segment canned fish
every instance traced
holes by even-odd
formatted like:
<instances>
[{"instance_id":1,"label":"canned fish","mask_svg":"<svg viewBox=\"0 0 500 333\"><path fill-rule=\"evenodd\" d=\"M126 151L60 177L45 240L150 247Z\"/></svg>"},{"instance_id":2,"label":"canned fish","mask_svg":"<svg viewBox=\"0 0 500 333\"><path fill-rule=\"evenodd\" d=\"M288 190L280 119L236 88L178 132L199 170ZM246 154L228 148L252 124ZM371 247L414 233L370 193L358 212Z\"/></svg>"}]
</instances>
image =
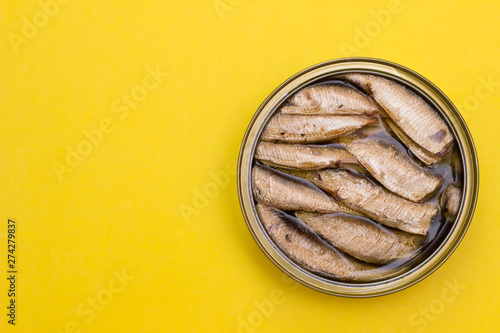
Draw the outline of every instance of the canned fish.
<instances>
[{"instance_id":1,"label":"canned fish","mask_svg":"<svg viewBox=\"0 0 500 333\"><path fill-rule=\"evenodd\" d=\"M291 77L271 93L257 110L244 136L238 162L238 189L241 208L250 231L262 250L281 270L304 285L329 294L350 297L369 297L393 293L419 282L439 267L457 247L470 224L476 204L478 188L478 165L474 144L463 118L449 99L431 82L408 68L384 60L365 58L344 58L330 61L313 66Z\"/></svg>"}]
</instances>

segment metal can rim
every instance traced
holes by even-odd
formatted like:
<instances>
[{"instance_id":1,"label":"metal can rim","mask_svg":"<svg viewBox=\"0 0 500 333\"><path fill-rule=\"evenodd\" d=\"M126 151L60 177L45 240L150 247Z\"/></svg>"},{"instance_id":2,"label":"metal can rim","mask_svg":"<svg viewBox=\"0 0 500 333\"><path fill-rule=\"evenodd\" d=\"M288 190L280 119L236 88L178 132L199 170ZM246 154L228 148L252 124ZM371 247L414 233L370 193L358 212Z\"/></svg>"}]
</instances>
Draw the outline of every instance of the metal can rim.
<instances>
[{"instance_id":1,"label":"metal can rim","mask_svg":"<svg viewBox=\"0 0 500 333\"><path fill-rule=\"evenodd\" d=\"M253 237L267 257L286 274L304 285L328 294L347 297L369 297L380 296L396 292L416 284L431 274L445 262L461 242L472 220L477 200L479 184L479 170L476 149L471 135L461 114L447 96L436 86L423 76L404 66L381 59L356 57L335 59L314 65L297 73L278 86L261 104L252 118L243 138L238 159L237 182L240 205L247 225ZM382 75L402 82L414 88L430 100L449 124L455 135L462 159L463 167L464 187L460 211L448 235L434 252L417 266L406 272L386 280L363 283L347 283L335 281L320 277L300 267L281 253L262 227L257 218L250 187L250 172L256 143L264 125L280 104L298 90L312 82L321 78L349 72L362 72Z\"/></svg>"}]
</instances>

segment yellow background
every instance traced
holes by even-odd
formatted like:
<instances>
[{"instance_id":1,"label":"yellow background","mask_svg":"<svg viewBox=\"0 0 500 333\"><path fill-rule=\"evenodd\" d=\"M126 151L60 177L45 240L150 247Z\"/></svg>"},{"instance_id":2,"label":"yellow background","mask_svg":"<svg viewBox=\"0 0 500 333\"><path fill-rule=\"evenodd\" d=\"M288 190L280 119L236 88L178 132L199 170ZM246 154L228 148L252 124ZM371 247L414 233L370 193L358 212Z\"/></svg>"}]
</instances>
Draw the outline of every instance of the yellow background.
<instances>
[{"instance_id":1,"label":"yellow background","mask_svg":"<svg viewBox=\"0 0 500 333\"><path fill-rule=\"evenodd\" d=\"M1 172L0 211L0 332L277 332L332 331L415 332L422 331L493 332L499 330L500 217L498 156L500 136L499 1L403 1L382 25L373 15L392 8L387 1L252 1L248 0L158 1L72 1L52 8L52 16L45 21L38 1L0 1L0 168ZM329 296L290 282L262 253L248 231L240 211L233 168L245 129L258 106L275 87L298 71L319 62L346 56L368 56L394 61L419 72L440 87L460 108L472 133L478 151L481 177L479 202L471 227L457 251L440 269L418 285L390 296L358 300ZM16 326L7 325L6 234L8 217L17 222L18 289ZM92 131L108 118L114 126L81 162L59 180L53 165L65 164L67 146L74 149L86 140L83 131ZM116 100L133 91L139 91L149 70L157 67L169 74L127 115L116 113ZM77 310L98 295L107 303L93 317L78 315ZM132 277L119 292L109 292L115 274L124 271ZM39 21L36 35L19 42L26 19L33 23L33 15ZM460 289L452 291L448 284L458 284Z\"/></svg>"}]
</instances>

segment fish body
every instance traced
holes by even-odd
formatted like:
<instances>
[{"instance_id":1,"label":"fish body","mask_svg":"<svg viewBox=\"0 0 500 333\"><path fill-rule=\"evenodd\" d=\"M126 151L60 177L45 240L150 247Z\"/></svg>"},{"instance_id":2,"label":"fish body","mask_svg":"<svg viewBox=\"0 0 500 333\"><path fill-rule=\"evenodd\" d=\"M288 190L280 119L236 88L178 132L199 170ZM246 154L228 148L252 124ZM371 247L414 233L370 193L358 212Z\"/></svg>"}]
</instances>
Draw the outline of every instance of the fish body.
<instances>
[{"instance_id":1,"label":"fish body","mask_svg":"<svg viewBox=\"0 0 500 333\"><path fill-rule=\"evenodd\" d=\"M438 212L438 208L430 204L419 204L407 200L390 193L370 180L362 176L355 175L345 170L325 170L313 172L307 178L317 186L333 195L336 199L352 209L360 212L385 225L411 233L423 235L427 234L431 222Z\"/></svg>"},{"instance_id":2,"label":"fish body","mask_svg":"<svg viewBox=\"0 0 500 333\"><path fill-rule=\"evenodd\" d=\"M432 154L417 144L410 138L393 122L389 120L386 120L386 123L396 135L413 154L421 161L427 165L430 165L437 162L441 161L443 157L433 154Z\"/></svg>"},{"instance_id":3,"label":"fish body","mask_svg":"<svg viewBox=\"0 0 500 333\"><path fill-rule=\"evenodd\" d=\"M411 158L399 151L397 147L382 137L369 137L364 139L356 140L347 145L347 149L379 182L392 192L412 201L417 202L421 201L436 191L443 181L443 177L434 174L430 171L417 165Z\"/></svg>"},{"instance_id":4,"label":"fish body","mask_svg":"<svg viewBox=\"0 0 500 333\"><path fill-rule=\"evenodd\" d=\"M329 146L321 146L275 143L263 141L258 145L255 156L260 162L270 166L288 169L307 170L315 170L338 167L339 165L350 164L357 164L357 160L350 153L343 149Z\"/></svg>"},{"instance_id":5,"label":"fish body","mask_svg":"<svg viewBox=\"0 0 500 333\"><path fill-rule=\"evenodd\" d=\"M285 218L284 214L271 207L260 204L257 204L256 209L262 225L278 247L292 259L311 270L329 276L333 276L341 280L366 281L382 277L389 273L389 270L372 266L346 257L338 251L325 243L313 234L299 227Z\"/></svg>"},{"instance_id":6,"label":"fish body","mask_svg":"<svg viewBox=\"0 0 500 333\"><path fill-rule=\"evenodd\" d=\"M405 134L417 144L429 152L439 156L444 156L451 148L454 140L451 132L445 122L440 117L424 100L402 86L384 78L372 75L360 74L347 74L340 77L363 88L385 110L388 115Z\"/></svg>"},{"instance_id":7,"label":"fish body","mask_svg":"<svg viewBox=\"0 0 500 333\"><path fill-rule=\"evenodd\" d=\"M283 107L280 111L285 114L320 115L373 115L378 112L378 108L372 100L358 90L344 85L333 84L327 85L317 85L305 88L296 93L291 100L292 105Z\"/></svg>"},{"instance_id":8,"label":"fish body","mask_svg":"<svg viewBox=\"0 0 500 333\"><path fill-rule=\"evenodd\" d=\"M297 181L294 179L283 174L279 174L269 168L257 165L252 168L252 186L255 199L260 203L280 209L287 210L299 210L320 212L327 213L337 212L356 213L341 203L335 201L334 199L315 187L304 182Z\"/></svg>"},{"instance_id":9,"label":"fish body","mask_svg":"<svg viewBox=\"0 0 500 333\"><path fill-rule=\"evenodd\" d=\"M457 214L460 207L461 193L460 189L457 187L453 185L449 185L445 190L443 193L444 206L446 211L451 217L455 217Z\"/></svg>"},{"instance_id":10,"label":"fish body","mask_svg":"<svg viewBox=\"0 0 500 333\"><path fill-rule=\"evenodd\" d=\"M375 124L370 124L359 129L353 132L337 138L333 139L331 142L335 144L339 144L344 147L354 141L365 138L375 135L379 135L383 133L387 133L384 127L379 124L381 123L373 123Z\"/></svg>"},{"instance_id":11,"label":"fish body","mask_svg":"<svg viewBox=\"0 0 500 333\"><path fill-rule=\"evenodd\" d=\"M340 250L358 259L369 263L380 264L385 264L399 258L408 257L416 248L414 243L407 237L403 237L398 233L394 233L387 229L367 219L356 216L341 214L322 214L306 212L296 212L296 216L301 220L317 234L329 243Z\"/></svg>"},{"instance_id":12,"label":"fish body","mask_svg":"<svg viewBox=\"0 0 500 333\"><path fill-rule=\"evenodd\" d=\"M278 114L271 119L262 133L261 139L265 141L276 141L292 143L311 143L328 141L337 137L354 131L368 124L376 122L376 118L370 118L358 116L311 116L282 114Z\"/></svg>"}]
</instances>

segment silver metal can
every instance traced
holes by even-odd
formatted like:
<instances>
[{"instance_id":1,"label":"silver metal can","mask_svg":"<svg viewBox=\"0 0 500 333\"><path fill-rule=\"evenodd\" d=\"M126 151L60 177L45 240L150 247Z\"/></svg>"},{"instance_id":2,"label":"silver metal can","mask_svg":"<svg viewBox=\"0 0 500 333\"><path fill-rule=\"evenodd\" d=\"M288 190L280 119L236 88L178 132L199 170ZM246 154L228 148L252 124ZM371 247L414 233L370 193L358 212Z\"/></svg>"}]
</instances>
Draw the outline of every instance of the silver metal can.
<instances>
[{"instance_id":1,"label":"silver metal can","mask_svg":"<svg viewBox=\"0 0 500 333\"><path fill-rule=\"evenodd\" d=\"M237 180L240 205L249 230L264 253L284 272L299 282L314 289L337 296L354 297L370 297L388 294L404 289L422 280L442 265L457 247L464 236L472 219L477 199L479 182L478 162L473 140L467 127L459 112L450 100L436 86L419 74L405 67L385 60L366 58L343 58L329 61L315 65L296 74L287 80L272 92L259 107L251 121L245 134L239 154ZM460 208L454 223L429 255L414 267L388 279L363 283L354 283L340 282L317 275L301 267L284 255L273 242L259 221L255 208L251 185L251 172L256 146L263 128L279 106L297 91L316 82L333 76L353 72L380 75L411 88L427 99L449 125L455 137L463 168L463 191Z\"/></svg>"}]
</instances>

